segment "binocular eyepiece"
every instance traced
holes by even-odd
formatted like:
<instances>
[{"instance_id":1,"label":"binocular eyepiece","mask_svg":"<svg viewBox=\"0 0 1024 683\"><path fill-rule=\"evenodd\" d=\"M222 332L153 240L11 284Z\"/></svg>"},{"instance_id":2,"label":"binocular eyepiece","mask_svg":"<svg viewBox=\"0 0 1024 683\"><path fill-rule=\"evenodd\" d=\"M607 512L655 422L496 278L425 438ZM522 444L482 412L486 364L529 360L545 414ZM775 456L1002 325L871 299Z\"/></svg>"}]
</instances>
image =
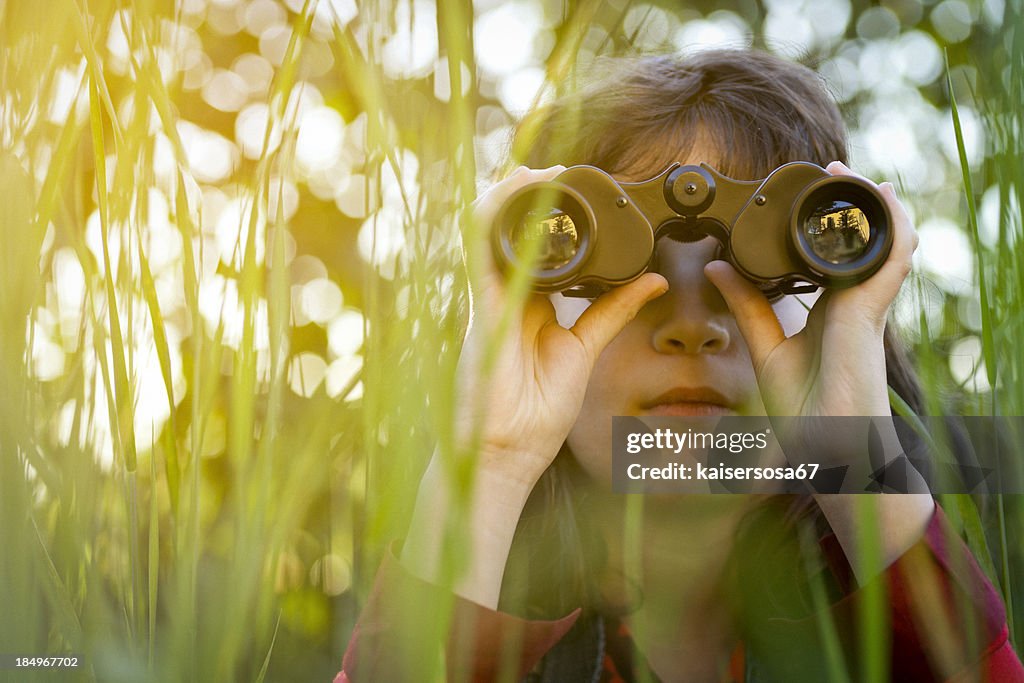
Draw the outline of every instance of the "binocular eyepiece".
<instances>
[{"instance_id":1,"label":"binocular eyepiece","mask_svg":"<svg viewBox=\"0 0 1024 683\"><path fill-rule=\"evenodd\" d=\"M632 281L649 269L657 240L665 236L685 242L713 236L722 244L722 256L747 278L768 293L789 293L824 287L844 288L866 280L880 268L890 251L893 239L892 220L887 205L873 185L856 177L831 175L816 164L797 162L782 165L761 181L736 181L705 165L673 165L652 179L635 183L621 183L594 166L571 166L552 181L528 185L515 192L499 210L492 235L493 252L503 271L522 263L532 264L531 276L534 290L593 297L606 289Z\"/></svg>"}]
</instances>

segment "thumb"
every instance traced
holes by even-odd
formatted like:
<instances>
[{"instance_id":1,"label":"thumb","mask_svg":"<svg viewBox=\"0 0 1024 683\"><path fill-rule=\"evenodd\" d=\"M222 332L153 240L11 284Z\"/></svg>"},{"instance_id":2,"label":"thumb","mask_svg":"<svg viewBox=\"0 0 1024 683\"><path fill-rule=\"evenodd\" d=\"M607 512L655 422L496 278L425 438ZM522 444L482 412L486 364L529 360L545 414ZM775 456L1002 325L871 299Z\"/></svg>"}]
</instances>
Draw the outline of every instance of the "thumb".
<instances>
[{"instance_id":1,"label":"thumb","mask_svg":"<svg viewBox=\"0 0 1024 683\"><path fill-rule=\"evenodd\" d=\"M705 267L705 274L719 291L732 313L749 349L754 367L759 370L770 353L785 340L785 333L779 320L765 295L736 271L728 262L718 260L708 263Z\"/></svg>"},{"instance_id":2,"label":"thumb","mask_svg":"<svg viewBox=\"0 0 1024 683\"><path fill-rule=\"evenodd\" d=\"M592 366L600 354L611 341L637 314L645 304L668 291L668 281L658 273L646 273L636 280L623 286L617 287L597 298L579 318L570 330L579 340L585 348L589 362Z\"/></svg>"}]
</instances>

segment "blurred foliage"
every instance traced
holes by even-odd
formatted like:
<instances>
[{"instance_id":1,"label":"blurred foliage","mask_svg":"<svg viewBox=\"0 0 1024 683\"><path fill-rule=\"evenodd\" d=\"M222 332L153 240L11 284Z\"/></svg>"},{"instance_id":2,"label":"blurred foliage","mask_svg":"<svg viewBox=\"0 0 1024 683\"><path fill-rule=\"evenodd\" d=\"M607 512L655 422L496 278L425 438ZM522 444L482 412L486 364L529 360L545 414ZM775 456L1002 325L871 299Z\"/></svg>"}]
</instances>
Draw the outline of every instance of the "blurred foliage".
<instances>
[{"instance_id":1,"label":"blurred foliage","mask_svg":"<svg viewBox=\"0 0 1024 683\"><path fill-rule=\"evenodd\" d=\"M0 525L7 550L0 557L0 585L7 618L0 627L0 651L25 653L79 652L87 657L87 680L326 680L336 671L362 595L388 540L401 536L421 469L446 424L465 293L451 214L503 170L511 126L524 111L587 72L597 56L753 44L814 64L841 101L852 132L854 168L900 186L921 228L920 268L895 313L915 346L928 393L965 413L1019 414L1024 406L1024 365L1015 341L1024 331L1024 276L1016 253L1020 246L1022 27L1020 3L997 0L797 0L694 2L487 0L471 3L237 0L0 2L0 174L7 192L0 213L3 246L0 309ZM1005 591L1020 582L1019 560L1005 543L1021 526L1020 514L1000 506L995 534ZM967 212L960 161L968 163L977 206ZM950 93L956 95L963 140L954 135Z\"/></svg>"}]
</instances>

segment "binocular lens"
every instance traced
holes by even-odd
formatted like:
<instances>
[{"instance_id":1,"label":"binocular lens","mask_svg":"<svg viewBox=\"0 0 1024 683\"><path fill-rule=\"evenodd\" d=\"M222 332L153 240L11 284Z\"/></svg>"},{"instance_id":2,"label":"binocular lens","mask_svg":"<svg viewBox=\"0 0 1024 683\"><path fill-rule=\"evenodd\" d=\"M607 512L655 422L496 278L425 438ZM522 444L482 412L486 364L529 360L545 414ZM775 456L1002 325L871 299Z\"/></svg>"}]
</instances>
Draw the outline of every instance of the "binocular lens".
<instances>
[{"instance_id":1,"label":"binocular lens","mask_svg":"<svg viewBox=\"0 0 1024 683\"><path fill-rule=\"evenodd\" d=\"M568 264L578 253L581 243L581 235L575 223L570 215L556 208L528 210L513 228L510 237L512 249L518 255L530 254L536 248L537 266L540 270L553 270Z\"/></svg>"},{"instance_id":2,"label":"binocular lens","mask_svg":"<svg viewBox=\"0 0 1024 683\"><path fill-rule=\"evenodd\" d=\"M832 264L846 264L857 260L863 256L869 245L872 227L867 216L858 206L844 200L833 200L820 205L809 213L803 223L802 228L807 244L817 257Z\"/></svg>"}]
</instances>

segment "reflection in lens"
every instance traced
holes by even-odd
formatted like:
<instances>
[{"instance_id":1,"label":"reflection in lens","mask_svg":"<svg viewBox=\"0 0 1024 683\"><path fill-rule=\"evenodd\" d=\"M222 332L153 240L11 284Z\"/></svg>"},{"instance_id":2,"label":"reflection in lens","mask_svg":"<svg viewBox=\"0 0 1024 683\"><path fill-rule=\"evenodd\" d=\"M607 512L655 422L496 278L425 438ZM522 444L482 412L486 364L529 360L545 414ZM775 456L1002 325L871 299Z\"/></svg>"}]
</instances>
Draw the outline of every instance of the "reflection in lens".
<instances>
[{"instance_id":1,"label":"reflection in lens","mask_svg":"<svg viewBox=\"0 0 1024 683\"><path fill-rule=\"evenodd\" d=\"M512 232L511 244L517 254L525 254L537 248L537 268L541 270L552 270L565 265L570 262L577 253L580 245L580 235L574 222L568 214L556 209L528 211ZM537 246L532 245L536 240Z\"/></svg>"},{"instance_id":2,"label":"reflection in lens","mask_svg":"<svg viewBox=\"0 0 1024 683\"><path fill-rule=\"evenodd\" d=\"M820 206L805 219L803 229L807 243L813 252L824 261L835 264L845 264L856 260L865 253L869 240L871 226L865 214L856 206L848 202L837 200Z\"/></svg>"}]
</instances>

